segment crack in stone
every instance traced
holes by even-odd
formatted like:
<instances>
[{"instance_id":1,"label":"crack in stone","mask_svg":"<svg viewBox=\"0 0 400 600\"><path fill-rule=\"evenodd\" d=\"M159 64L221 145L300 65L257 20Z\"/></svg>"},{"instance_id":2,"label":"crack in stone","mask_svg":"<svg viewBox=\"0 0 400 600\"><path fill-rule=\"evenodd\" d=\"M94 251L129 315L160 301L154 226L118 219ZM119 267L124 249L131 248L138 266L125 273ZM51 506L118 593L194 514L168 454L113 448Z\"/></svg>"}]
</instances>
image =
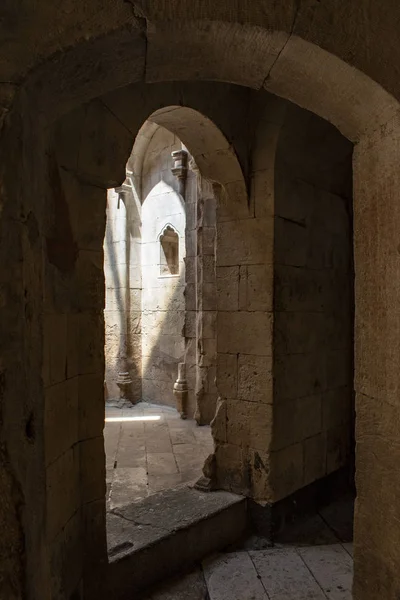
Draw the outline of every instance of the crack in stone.
<instances>
[{"instance_id":1,"label":"crack in stone","mask_svg":"<svg viewBox=\"0 0 400 600\"><path fill-rule=\"evenodd\" d=\"M301 0L296 0L296 7L295 12L290 30L287 38L282 47L278 53L262 83L260 89L264 88L266 83L270 77L273 70L287 46L294 33L295 28L298 16L300 11L301 5Z\"/></svg>"},{"instance_id":2,"label":"crack in stone","mask_svg":"<svg viewBox=\"0 0 400 600\"><path fill-rule=\"evenodd\" d=\"M162 527L154 525L150 523L141 522L127 517L124 515L120 513L115 509L114 509L110 511L110 514L112 514L121 518L135 525L136 526L145 526L158 530L168 533L172 533L170 529L166 529Z\"/></svg>"}]
</instances>

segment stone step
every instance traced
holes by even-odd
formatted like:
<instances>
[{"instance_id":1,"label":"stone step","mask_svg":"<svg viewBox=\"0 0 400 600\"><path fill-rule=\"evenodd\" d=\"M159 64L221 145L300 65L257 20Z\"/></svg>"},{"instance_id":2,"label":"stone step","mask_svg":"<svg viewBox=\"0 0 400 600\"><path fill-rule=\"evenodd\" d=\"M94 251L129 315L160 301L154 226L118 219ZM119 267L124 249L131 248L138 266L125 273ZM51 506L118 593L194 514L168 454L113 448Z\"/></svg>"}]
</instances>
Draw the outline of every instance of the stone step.
<instances>
[{"instance_id":1,"label":"stone step","mask_svg":"<svg viewBox=\"0 0 400 600\"><path fill-rule=\"evenodd\" d=\"M108 593L113 600L133 600L133 594L156 582L183 571L213 552L221 550L238 540L246 531L246 498L226 492L204 492L188 487L164 491L148 497L143 500L112 510L107 517L107 527L109 562Z\"/></svg>"}]
</instances>

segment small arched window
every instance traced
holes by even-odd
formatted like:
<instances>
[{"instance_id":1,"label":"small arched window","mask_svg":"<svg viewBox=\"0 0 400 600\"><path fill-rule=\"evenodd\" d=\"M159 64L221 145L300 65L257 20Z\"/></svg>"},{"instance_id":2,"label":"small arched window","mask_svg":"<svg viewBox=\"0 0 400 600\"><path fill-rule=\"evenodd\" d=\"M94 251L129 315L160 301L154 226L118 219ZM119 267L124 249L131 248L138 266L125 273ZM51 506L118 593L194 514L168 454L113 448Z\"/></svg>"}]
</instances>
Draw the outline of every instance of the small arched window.
<instances>
[{"instance_id":1,"label":"small arched window","mask_svg":"<svg viewBox=\"0 0 400 600\"><path fill-rule=\"evenodd\" d=\"M168 225L164 230L160 238L160 276L179 275L179 237L177 232L172 227Z\"/></svg>"}]
</instances>

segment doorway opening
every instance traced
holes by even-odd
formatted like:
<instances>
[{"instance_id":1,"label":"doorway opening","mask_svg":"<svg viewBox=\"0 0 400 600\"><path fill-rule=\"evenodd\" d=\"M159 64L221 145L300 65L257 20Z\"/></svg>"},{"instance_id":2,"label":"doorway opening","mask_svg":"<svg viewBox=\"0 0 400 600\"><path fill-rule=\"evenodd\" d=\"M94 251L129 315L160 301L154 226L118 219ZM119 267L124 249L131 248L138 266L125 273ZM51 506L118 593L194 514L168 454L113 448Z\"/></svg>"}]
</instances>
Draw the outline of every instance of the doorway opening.
<instances>
[{"instance_id":1,"label":"doorway opening","mask_svg":"<svg viewBox=\"0 0 400 600\"><path fill-rule=\"evenodd\" d=\"M276 540L303 545L343 544L345 552L352 552L354 508L355 490L355 465L354 350L354 278L353 247L352 144L327 122L293 105L289 104L277 147L275 166L274 303L274 428L273 445L274 481L277 494Z\"/></svg>"},{"instance_id":2,"label":"doorway opening","mask_svg":"<svg viewBox=\"0 0 400 600\"><path fill-rule=\"evenodd\" d=\"M202 227L202 206L209 201L206 225L214 234L209 250L209 281L215 285L215 241L216 209L212 186L203 180L192 156L179 138L163 126L147 120L139 132L126 168L126 179L122 186L108 191L106 236L104 245L106 292L105 321L106 334L105 343L106 368L105 383L106 411L105 441L107 474L107 505L111 509L143 499L156 492L194 483L200 476L205 459L213 450L210 422L216 402L216 391L214 377L216 356L215 337L215 315L208 332L208 342L214 341L214 349L209 349L205 383L209 408L204 415L199 401L199 349L203 313L198 299L202 283L197 274L205 251L201 245ZM181 381L182 391L173 391L177 381Z\"/></svg>"}]
</instances>

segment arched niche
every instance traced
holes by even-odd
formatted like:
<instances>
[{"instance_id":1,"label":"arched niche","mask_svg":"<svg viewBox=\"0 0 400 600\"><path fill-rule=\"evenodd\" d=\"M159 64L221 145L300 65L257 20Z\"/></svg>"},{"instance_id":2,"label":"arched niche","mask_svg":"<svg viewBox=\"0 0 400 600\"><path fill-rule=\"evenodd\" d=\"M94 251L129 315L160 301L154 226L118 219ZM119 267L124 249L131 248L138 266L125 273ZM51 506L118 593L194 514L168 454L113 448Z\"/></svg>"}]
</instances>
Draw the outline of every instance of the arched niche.
<instances>
[{"instance_id":1,"label":"arched niche","mask_svg":"<svg viewBox=\"0 0 400 600\"><path fill-rule=\"evenodd\" d=\"M173 227L172 225L167 224L159 236L160 262L160 276L174 276L179 275L179 235Z\"/></svg>"}]
</instances>

